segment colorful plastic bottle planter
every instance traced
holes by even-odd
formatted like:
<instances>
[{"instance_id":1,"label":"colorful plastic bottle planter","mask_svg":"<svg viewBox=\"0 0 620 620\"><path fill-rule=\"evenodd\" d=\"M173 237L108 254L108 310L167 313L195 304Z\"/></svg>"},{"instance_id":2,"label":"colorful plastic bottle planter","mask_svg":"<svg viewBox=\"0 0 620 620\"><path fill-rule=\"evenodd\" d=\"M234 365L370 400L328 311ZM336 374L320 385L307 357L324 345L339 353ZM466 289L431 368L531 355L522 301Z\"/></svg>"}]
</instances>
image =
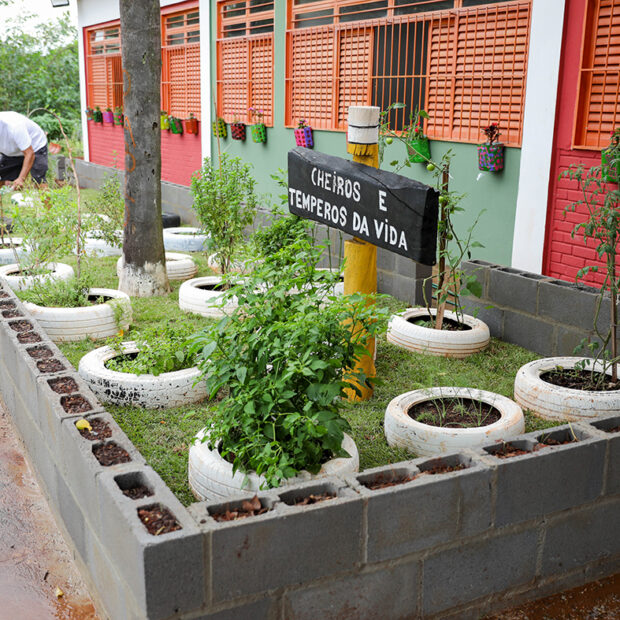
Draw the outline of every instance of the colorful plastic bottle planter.
<instances>
[{"instance_id":1,"label":"colorful plastic bottle planter","mask_svg":"<svg viewBox=\"0 0 620 620\"><path fill-rule=\"evenodd\" d=\"M170 123L169 118L167 112L162 110L160 116L160 128L162 131L166 130L170 130Z\"/></svg>"},{"instance_id":2,"label":"colorful plastic bottle planter","mask_svg":"<svg viewBox=\"0 0 620 620\"><path fill-rule=\"evenodd\" d=\"M314 144L313 141L313 135L312 128L308 126L302 128L298 128L294 130L296 145L301 147L312 148Z\"/></svg>"},{"instance_id":3,"label":"colorful plastic bottle planter","mask_svg":"<svg viewBox=\"0 0 620 620\"><path fill-rule=\"evenodd\" d=\"M104 123L113 124L114 124L114 114L111 109L107 108L103 113L102 111L103 121Z\"/></svg>"},{"instance_id":4,"label":"colorful plastic bottle planter","mask_svg":"<svg viewBox=\"0 0 620 620\"><path fill-rule=\"evenodd\" d=\"M103 123L103 113L97 105L93 113L93 119L95 123Z\"/></svg>"},{"instance_id":5,"label":"colorful plastic bottle planter","mask_svg":"<svg viewBox=\"0 0 620 620\"><path fill-rule=\"evenodd\" d=\"M503 170L504 166L504 145L501 143L488 144L484 144L478 145L478 161L479 169L483 171L497 172Z\"/></svg>"},{"instance_id":6,"label":"colorful plastic bottle planter","mask_svg":"<svg viewBox=\"0 0 620 620\"><path fill-rule=\"evenodd\" d=\"M428 138L419 138L411 141L407 146L408 153L410 162L415 163L426 163L430 158L430 144Z\"/></svg>"},{"instance_id":7,"label":"colorful plastic bottle planter","mask_svg":"<svg viewBox=\"0 0 620 620\"><path fill-rule=\"evenodd\" d=\"M238 122L233 122L235 123L231 123L231 135L234 140L245 141L246 137L246 124Z\"/></svg>"},{"instance_id":8,"label":"colorful plastic bottle planter","mask_svg":"<svg viewBox=\"0 0 620 620\"><path fill-rule=\"evenodd\" d=\"M251 130L252 140L256 143L266 143L266 127L264 123L258 123L251 126Z\"/></svg>"},{"instance_id":9,"label":"colorful plastic bottle planter","mask_svg":"<svg viewBox=\"0 0 620 620\"><path fill-rule=\"evenodd\" d=\"M171 132L178 135L183 134L183 124L181 119L172 116L169 117L170 127Z\"/></svg>"},{"instance_id":10,"label":"colorful plastic bottle planter","mask_svg":"<svg viewBox=\"0 0 620 620\"><path fill-rule=\"evenodd\" d=\"M601 151L602 179L604 182L611 183L619 183L620 177L620 149L606 149Z\"/></svg>"},{"instance_id":11,"label":"colorful plastic bottle planter","mask_svg":"<svg viewBox=\"0 0 620 620\"><path fill-rule=\"evenodd\" d=\"M217 120L212 123L212 129L214 138L215 137L227 138L228 131L227 130L227 125L224 119L218 116Z\"/></svg>"},{"instance_id":12,"label":"colorful plastic bottle planter","mask_svg":"<svg viewBox=\"0 0 620 620\"><path fill-rule=\"evenodd\" d=\"M94 110L91 108L86 108L86 116L87 120L91 121L94 120Z\"/></svg>"},{"instance_id":13,"label":"colorful plastic bottle planter","mask_svg":"<svg viewBox=\"0 0 620 620\"><path fill-rule=\"evenodd\" d=\"M185 133L189 134L193 134L198 135L198 121L191 112L189 119L183 121Z\"/></svg>"},{"instance_id":14,"label":"colorful plastic bottle planter","mask_svg":"<svg viewBox=\"0 0 620 620\"><path fill-rule=\"evenodd\" d=\"M121 108L117 107L114 111L114 124L118 126L122 126L123 124L124 116Z\"/></svg>"}]
</instances>

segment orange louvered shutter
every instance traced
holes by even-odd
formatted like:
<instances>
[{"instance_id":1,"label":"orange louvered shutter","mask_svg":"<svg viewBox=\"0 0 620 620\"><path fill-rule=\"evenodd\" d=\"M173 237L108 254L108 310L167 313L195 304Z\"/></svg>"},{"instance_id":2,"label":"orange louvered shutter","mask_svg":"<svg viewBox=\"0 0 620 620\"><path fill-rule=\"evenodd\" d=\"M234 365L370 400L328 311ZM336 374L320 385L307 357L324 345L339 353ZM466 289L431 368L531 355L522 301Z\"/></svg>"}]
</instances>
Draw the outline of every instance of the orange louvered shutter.
<instances>
[{"instance_id":1,"label":"orange louvered shutter","mask_svg":"<svg viewBox=\"0 0 620 620\"><path fill-rule=\"evenodd\" d=\"M246 122L248 105L247 99L248 83L248 46L247 41L240 39L231 39L219 43L219 50L220 70L222 78L219 84L219 103L218 107L220 115L228 122L239 121Z\"/></svg>"},{"instance_id":2,"label":"orange louvered shutter","mask_svg":"<svg viewBox=\"0 0 620 620\"><path fill-rule=\"evenodd\" d=\"M592 0L588 7L580 73L579 92L573 146L580 148L603 148L608 146L610 133L620 127L620 0Z\"/></svg>"},{"instance_id":3,"label":"orange louvered shutter","mask_svg":"<svg viewBox=\"0 0 620 620\"><path fill-rule=\"evenodd\" d=\"M87 86L87 95L88 105L92 107L98 106L102 109L122 106L123 100L123 87L122 64L120 49L120 30L118 24L107 27L94 27L87 30L87 44L86 57L88 81Z\"/></svg>"},{"instance_id":4,"label":"orange louvered shutter","mask_svg":"<svg viewBox=\"0 0 620 620\"><path fill-rule=\"evenodd\" d=\"M252 107L263 112L263 122L268 125L273 124L273 44L273 35L265 38L253 39L249 41L250 87L250 104L247 108Z\"/></svg>"}]
</instances>

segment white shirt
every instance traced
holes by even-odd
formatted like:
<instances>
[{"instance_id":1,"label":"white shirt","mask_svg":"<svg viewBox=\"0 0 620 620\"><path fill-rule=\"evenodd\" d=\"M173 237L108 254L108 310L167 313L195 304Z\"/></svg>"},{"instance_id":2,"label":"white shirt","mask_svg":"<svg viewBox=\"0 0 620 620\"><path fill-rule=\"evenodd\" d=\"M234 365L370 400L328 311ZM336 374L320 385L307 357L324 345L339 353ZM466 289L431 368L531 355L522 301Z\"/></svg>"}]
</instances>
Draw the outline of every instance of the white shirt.
<instances>
[{"instance_id":1,"label":"white shirt","mask_svg":"<svg viewBox=\"0 0 620 620\"><path fill-rule=\"evenodd\" d=\"M45 132L34 122L25 116L16 112L10 111L0 112L0 154L13 157L22 155L27 148L31 145L35 152L47 144L47 138Z\"/></svg>"}]
</instances>

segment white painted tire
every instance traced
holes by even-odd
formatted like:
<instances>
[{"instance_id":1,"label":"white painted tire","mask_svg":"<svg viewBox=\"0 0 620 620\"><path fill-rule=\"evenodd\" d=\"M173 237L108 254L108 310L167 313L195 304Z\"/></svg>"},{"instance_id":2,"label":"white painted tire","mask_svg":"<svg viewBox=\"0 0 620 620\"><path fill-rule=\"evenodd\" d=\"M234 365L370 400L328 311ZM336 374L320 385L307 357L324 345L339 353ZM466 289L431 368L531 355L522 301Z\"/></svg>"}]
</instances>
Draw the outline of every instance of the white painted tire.
<instances>
[{"instance_id":1,"label":"white painted tire","mask_svg":"<svg viewBox=\"0 0 620 620\"><path fill-rule=\"evenodd\" d=\"M501 395L476 389L448 387L437 387L416 390L402 394L393 399L387 406L384 421L384 429L387 441L390 446L403 448L420 456L435 455L467 448L476 449L496 441L509 441L525 432L525 422L521 408L513 401ZM434 426L415 421L407 413L410 407L419 403L441 397L459 397L482 401L498 409L501 415L500 419L492 424L476 428L447 428Z\"/></svg>"},{"instance_id":2,"label":"white painted tire","mask_svg":"<svg viewBox=\"0 0 620 620\"><path fill-rule=\"evenodd\" d=\"M189 227L176 227L163 229L163 236L165 251L192 252L203 252L208 249L210 240L209 236L201 232L201 229Z\"/></svg>"},{"instance_id":3,"label":"white painted tire","mask_svg":"<svg viewBox=\"0 0 620 620\"><path fill-rule=\"evenodd\" d=\"M340 280L334 285L333 289L330 293L330 295L339 296L344 294L344 274L341 274ZM340 271L336 269L324 268L317 268L317 271L327 271L331 272Z\"/></svg>"},{"instance_id":4,"label":"white painted tire","mask_svg":"<svg viewBox=\"0 0 620 620\"><path fill-rule=\"evenodd\" d=\"M561 421L592 420L620 412L620 390L612 391L591 391L572 389L554 385L541 379L541 375L554 369L559 366L566 369L574 367L577 362L585 359L580 357L553 357L536 360L521 367L515 376L514 393L515 401L523 408L544 419ZM602 365L598 362L593 369L602 372ZM588 360L587 368L592 369L592 360Z\"/></svg>"},{"instance_id":5,"label":"white painted tire","mask_svg":"<svg viewBox=\"0 0 620 620\"><path fill-rule=\"evenodd\" d=\"M15 258L15 253L12 248L0 248L0 265L4 265L15 264L16 256ZM18 237L12 237L11 240L15 247L18 257L20 257L25 254L26 254L27 250L23 247L22 243L22 239ZM8 242L9 240L7 236L5 236L5 242Z\"/></svg>"},{"instance_id":6,"label":"white painted tire","mask_svg":"<svg viewBox=\"0 0 620 620\"><path fill-rule=\"evenodd\" d=\"M247 273L251 271L251 267L253 263L250 261L238 261L238 260L231 263L230 271L237 273ZM216 274L220 274L221 272L219 265L216 260L216 253L207 256L207 263L210 269L212 269Z\"/></svg>"},{"instance_id":7,"label":"white painted tire","mask_svg":"<svg viewBox=\"0 0 620 620\"><path fill-rule=\"evenodd\" d=\"M229 299L225 306L220 306L223 293L222 291L199 288L202 286L213 286L221 283L223 277L219 276L209 276L191 279L182 284L179 290L179 306L182 310L211 318L219 318L223 316L231 314L237 307L237 302L236 298Z\"/></svg>"},{"instance_id":8,"label":"white painted tire","mask_svg":"<svg viewBox=\"0 0 620 620\"><path fill-rule=\"evenodd\" d=\"M84 246L84 248L87 254L94 256L120 256L122 253L122 248L108 244L104 239L95 238L91 236L93 233L88 233L86 239Z\"/></svg>"},{"instance_id":9,"label":"white painted tire","mask_svg":"<svg viewBox=\"0 0 620 620\"><path fill-rule=\"evenodd\" d=\"M428 312L426 308L410 308L400 314L393 316L388 325L387 340L395 345L415 352L438 356L457 358L463 358L481 351L487 347L490 341L490 333L487 325L480 320L468 315L462 315L462 321L472 329L462 331L438 330L417 325L408 321L414 319L428 317ZM458 322L457 316L454 312L446 311L444 317ZM431 308L431 314L435 316L436 310Z\"/></svg>"},{"instance_id":10,"label":"white painted tire","mask_svg":"<svg viewBox=\"0 0 620 620\"><path fill-rule=\"evenodd\" d=\"M198 270L197 265L189 255L170 252L165 252L166 268L169 281L176 281L187 280L194 277ZM120 279L124 256L121 256L117 262L117 274Z\"/></svg>"},{"instance_id":11,"label":"white painted tire","mask_svg":"<svg viewBox=\"0 0 620 620\"><path fill-rule=\"evenodd\" d=\"M223 500L238 496L256 492L267 485L264 477L251 472L247 474L237 471L233 477L232 464L222 458L217 449L210 449L207 442L200 441L207 429L203 429L198 435L189 452L188 475L190 488L196 497L201 500ZM325 463L318 474L314 475L307 472L301 472L297 477L289 479L280 486L283 487L303 481L318 479L330 475L342 475L357 472L359 468L359 454L354 441L349 435L345 434L341 447L350 454L351 458L335 458Z\"/></svg>"},{"instance_id":12,"label":"white painted tire","mask_svg":"<svg viewBox=\"0 0 620 620\"><path fill-rule=\"evenodd\" d=\"M75 308L44 307L28 302L24 302L24 306L39 323L54 342L65 342L82 340L86 338L97 339L111 337L117 335L119 331L128 329L132 319L132 311L130 299L125 293L116 290L103 288L91 288L88 293L93 296L102 296L112 298L111 303L107 303ZM118 323L115 317L115 310L112 304L120 306L123 312Z\"/></svg>"},{"instance_id":13,"label":"white painted tire","mask_svg":"<svg viewBox=\"0 0 620 620\"><path fill-rule=\"evenodd\" d=\"M137 375L132 373L118 372L107 369L104 363L119 355L112 347L104 346L91 351L81 358L78 369L80 375L103 403L152 409L161 409L182 406L198 402L207 397L206 384L202 381L195 383L202 373L195 367L162 374L156 376L149 374ZM138 349L133 341L122 342L123 354L137 353Z\"/></svg>"},{"instance_id":14,"label":"white painted tire","mask_svg":"<svg viewBox=\"0 0 620 620\"><path fill-rule=\"evenodd\" d=\"M66 280L74 277L74 271L72 267L66 264L60 263L50 263L46 266L50 268L52 273L34 276L27 276L11 275L19 272L19 265L14 264L5 265L0 267L0 279L4 279L13 290L26 290L32 287L34 283L53 279Z\"/></svg>"}]
</instances>

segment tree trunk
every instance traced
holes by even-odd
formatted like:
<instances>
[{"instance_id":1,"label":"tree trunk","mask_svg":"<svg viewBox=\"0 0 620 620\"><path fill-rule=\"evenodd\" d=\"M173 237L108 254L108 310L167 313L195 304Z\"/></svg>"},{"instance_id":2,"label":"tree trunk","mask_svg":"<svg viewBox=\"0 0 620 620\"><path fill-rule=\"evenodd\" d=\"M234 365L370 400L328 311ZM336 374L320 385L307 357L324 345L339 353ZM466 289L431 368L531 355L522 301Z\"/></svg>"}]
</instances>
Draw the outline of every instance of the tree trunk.
<instances>
[{"instance_id":1,"label":"tree trunk","mask_svg":"<svg viewBox=\"0 0 620 620\"><path fill-rule=\"evenodd\" d=\"M124 90L123 96L125 155L125 220L122 267L119 280L119 289L131 296L150 296L167 294L170 290L165 266L161 213L161 173L160 98L161 62L160 4L158 0L119 0Z\"/></svg>"}]
</instances>

